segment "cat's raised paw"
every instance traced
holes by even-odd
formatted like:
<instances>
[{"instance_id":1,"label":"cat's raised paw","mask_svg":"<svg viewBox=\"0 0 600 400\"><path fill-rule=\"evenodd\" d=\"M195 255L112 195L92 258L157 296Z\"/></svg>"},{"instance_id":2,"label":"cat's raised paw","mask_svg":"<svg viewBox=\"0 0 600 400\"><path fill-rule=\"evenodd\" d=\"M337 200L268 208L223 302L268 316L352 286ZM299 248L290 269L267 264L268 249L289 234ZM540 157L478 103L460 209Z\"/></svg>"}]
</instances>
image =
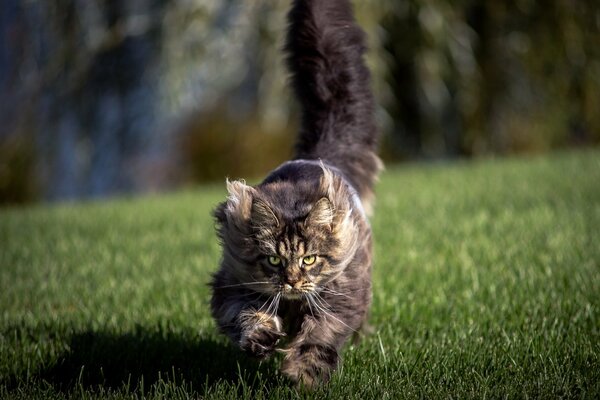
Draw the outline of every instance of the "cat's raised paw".
<instances>
[{"instance_id":1,"label":"cat's raised paw","mask_svg":"<svg viewBox=\"0 0 600 400\"><path fill-rule=\"evenodd\" d=\"M269 357L275 351L275 347L279 341L285 334L281 329L282 324L280 318L266 313L250 310L240 313L239 319L242 327L239 343L241 349L253 356L262 359Z\"/></svg>"},{"instance_id":2,"label":"cat's raised paw","mask_svg":"<svg viewBox=\"0 0 600 400\"><path fill-rule=\"evenodd\" d=\"M242 332L240 343L240 348L251 355L260 359L264 359L268 357L273 353L278 342L286 334L276 329L273 329L266 325L256 325L256 326Z\"/></svg>"}]
</instances>

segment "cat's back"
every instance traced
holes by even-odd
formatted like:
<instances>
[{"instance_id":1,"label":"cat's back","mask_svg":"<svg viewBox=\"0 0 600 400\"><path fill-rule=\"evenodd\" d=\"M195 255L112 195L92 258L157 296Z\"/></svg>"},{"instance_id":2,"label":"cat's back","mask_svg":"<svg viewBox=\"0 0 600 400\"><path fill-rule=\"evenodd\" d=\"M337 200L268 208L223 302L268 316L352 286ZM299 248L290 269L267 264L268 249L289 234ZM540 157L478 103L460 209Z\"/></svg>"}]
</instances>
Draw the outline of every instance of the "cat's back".
<instances>
[{"instance_id":1,"label":"cat's back","mask_svg":"<svg viewBox=\"0 0 600 400\"><path fill-rule=\"evenodd\" d=\"M282 164L271 172L263 181L260 185L267 185L279 182L289 182L293 184L318 183L323 175L323 169L318 161L310 160L292 160Z\"/></svg>"},{"instance_id":2,"label":"cat's back","mask_svg":"<svg viewBox=\"0 0 600 400\"><path fill-rule=\"evenodd\" d=\"M360 218L367 219L365 210L357 190L342 170L321 160L314 160L298 159L285 162L271 172L259 186L261 192L266 194L273 200L280 204L294 216L291 218L300 218L305 215L316 202L324 196L341 198L346 197L349 202L353 204L353 208L358 211Z\"/></svg>"}]
</instances>

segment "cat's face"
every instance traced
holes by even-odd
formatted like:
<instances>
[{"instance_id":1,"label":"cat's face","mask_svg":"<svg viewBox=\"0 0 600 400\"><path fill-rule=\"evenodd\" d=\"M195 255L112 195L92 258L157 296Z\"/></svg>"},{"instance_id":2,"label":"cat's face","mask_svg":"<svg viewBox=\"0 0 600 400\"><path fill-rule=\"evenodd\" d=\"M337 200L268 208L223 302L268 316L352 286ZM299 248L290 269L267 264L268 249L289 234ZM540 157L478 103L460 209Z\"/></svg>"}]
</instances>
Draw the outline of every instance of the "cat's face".
<instances>
[{"instance_id":1,"label":"cat's face","mask_svg":"<svg viewBox=\"0 0 600 400\"><path fill-rule=\"evenodd\" d=\"M357 244L357 233L345 187L341 182L330 181L316 185L294 186L280 182L276 184L253 188L241 182L228 182L229 198L216 213L219 233L224 245L224 263L230 267L241 282L247 283L247 287L255 291L271 294L281 293L284 298L297 299L314 291L319 291L324 284L342 273L349 260L348 256Z\"/></svg>"},{"instance_id":2,"label":"cat's face","mask_svg":"<svg viewBox=\"0 0 600 400\"><path fill-rule=\"evenodd\" d=\"M329 199L323 197L313 204L306 204L302 208L309 211L295 219L284 218L285 210L279 210L273 205L267 205L261 200L255 200L251 214L250 223L256 228L254 233L257 259L255 264L251 263L247 266L254 271L253 276L268 283L263 287L270 293L280 292L287 298L298 298L319 288L321 284L333 278L339 271L339 241L333 233L333 206Z\"/></svg>"}]
</instances>

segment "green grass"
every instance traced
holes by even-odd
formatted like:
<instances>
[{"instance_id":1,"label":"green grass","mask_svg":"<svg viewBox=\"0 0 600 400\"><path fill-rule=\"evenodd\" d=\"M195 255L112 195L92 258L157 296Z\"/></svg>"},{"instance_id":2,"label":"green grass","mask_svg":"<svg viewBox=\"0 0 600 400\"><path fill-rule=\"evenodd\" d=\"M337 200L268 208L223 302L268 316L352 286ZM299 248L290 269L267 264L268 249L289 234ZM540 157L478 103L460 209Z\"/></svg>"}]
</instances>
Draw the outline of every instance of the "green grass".
<instances>
[{"instance_id":1,"label":"green grass","mask_svg":"<svg viewBox=\"0 0 600 400\"><path fill-rule=\"evenodd\" d=\"M260 364L242 355L217 333L208 311L209 291L206 284L220 259L209 211L225 194L221 185L173 195L92 203L0 210L0 398L236 398L294 398L298 397L376 399L415 397L441 398L554 397L600 398L600 150L526 158L391 168L381 178L373 226L375 241L374 297L371 320L377 331L358 345L345 348L343 365L328 386L310 395L291 389L277 372L278 359Z\"/></svg>"}]
</instances>

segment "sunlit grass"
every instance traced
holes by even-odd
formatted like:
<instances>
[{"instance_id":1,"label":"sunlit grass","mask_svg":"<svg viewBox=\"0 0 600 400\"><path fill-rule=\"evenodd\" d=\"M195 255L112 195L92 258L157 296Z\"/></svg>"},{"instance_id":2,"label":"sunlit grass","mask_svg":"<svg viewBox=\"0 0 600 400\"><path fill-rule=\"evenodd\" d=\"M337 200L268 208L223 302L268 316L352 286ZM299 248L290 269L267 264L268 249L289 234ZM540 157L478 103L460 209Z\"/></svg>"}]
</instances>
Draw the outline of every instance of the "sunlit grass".
<instances>
[{"instance_id":1,"label":"sunlit grass","mask_svg":"<svg viewBox=\"0 0 600 400\"><path fill-rule=\"evenodd\" d=\"M314 394L318 398L487 397L600 397L600 151L587 151L534 158L390 168L382 177L373 225L375 241L374 297L371 320L377 332L344 352L344 363L330 384ZM0 398L139 398L144 397L283 398L307 396L290 388L277 372L278 360L260 364L243 356L217 333L208 311L209 291L206 284L220 257L209 210L224 197L224 188L215 186L169 196L0 211Z\"/></svg>"}]
</instances>

